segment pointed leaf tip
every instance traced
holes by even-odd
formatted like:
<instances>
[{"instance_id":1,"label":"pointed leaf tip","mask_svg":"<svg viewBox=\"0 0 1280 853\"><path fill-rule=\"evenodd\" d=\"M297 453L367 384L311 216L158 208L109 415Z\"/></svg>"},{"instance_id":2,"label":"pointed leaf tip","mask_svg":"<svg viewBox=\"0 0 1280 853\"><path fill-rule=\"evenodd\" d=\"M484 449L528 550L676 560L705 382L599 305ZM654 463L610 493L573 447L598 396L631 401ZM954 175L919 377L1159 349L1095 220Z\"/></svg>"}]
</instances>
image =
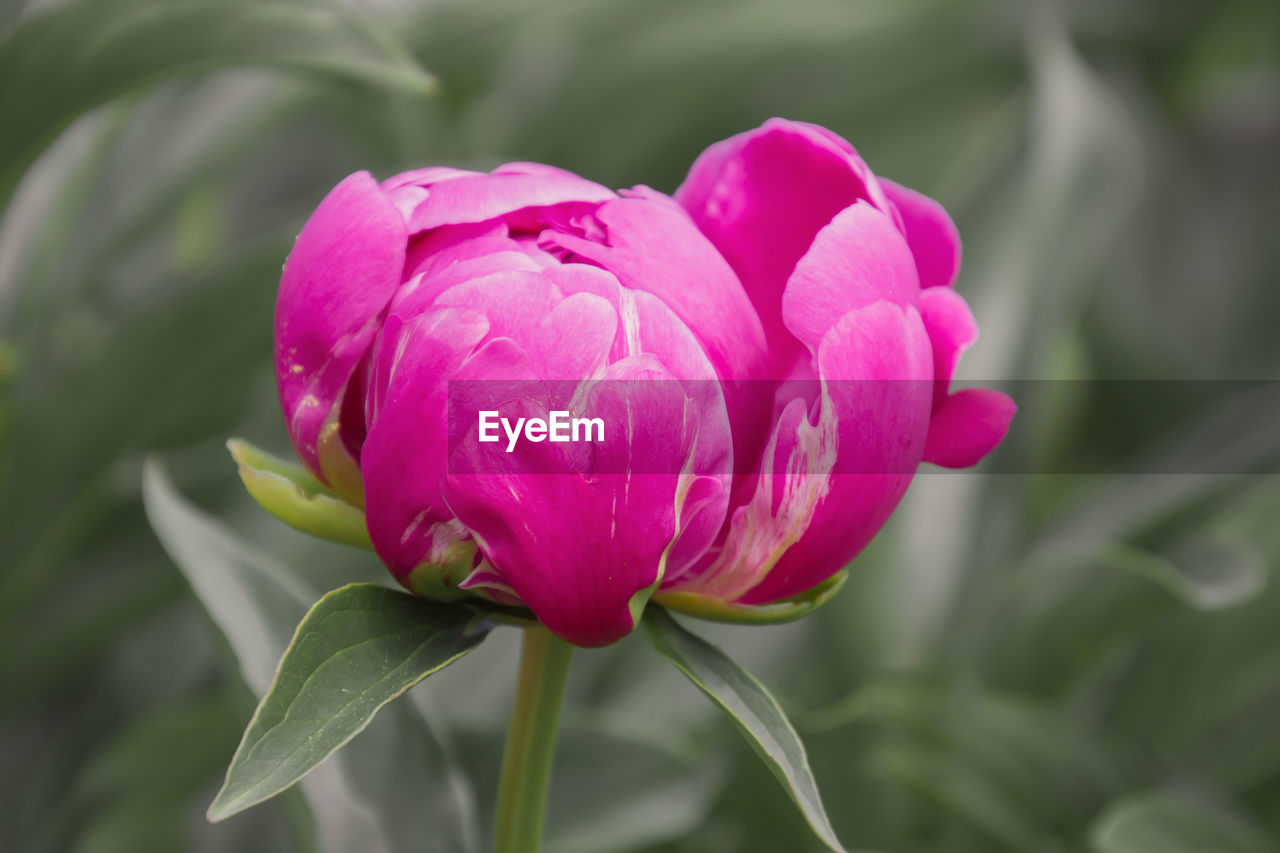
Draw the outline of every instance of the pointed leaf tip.
<instances>
[{"instance_id":1,"label":"pointed leaf tip","mask_svg":"<svg viewBox=\"0 0 1280 853\"><path fill-rule=\"evenodd\" d=\"M210 821L220 821L286 790L362 731L383 706L425 678L474 648L487 635L487 628L478 624L474 613L464 608L432 603L377 584L346 585L323 596L303 619L281 661L271 688L261 701L232 760L224 784L206 814Z\"/></svg>"}]
</instances>

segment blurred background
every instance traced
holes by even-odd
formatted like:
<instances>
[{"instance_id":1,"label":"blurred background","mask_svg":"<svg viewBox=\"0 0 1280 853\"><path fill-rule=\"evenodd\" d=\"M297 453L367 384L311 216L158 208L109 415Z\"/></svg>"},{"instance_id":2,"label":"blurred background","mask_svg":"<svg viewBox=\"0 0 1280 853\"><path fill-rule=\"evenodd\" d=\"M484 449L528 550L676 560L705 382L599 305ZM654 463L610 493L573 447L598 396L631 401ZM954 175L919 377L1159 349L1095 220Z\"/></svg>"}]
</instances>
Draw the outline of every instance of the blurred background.
<instances>
[{"instance_id":1,"label":"blurred background","mask_svg":"<svg viewBox=\"0 0 1280 853\"><path fill-rule=\"evenodd\" d=\"M289 794L216 826L203 818L243 728L301 614L326 589L386 575L368 554L304 539L271 519L244 495L222 442L234 434L287 454L270 361L272 304L281 264L305 216L345 174L443 163L485 169L508 159L547 161L616 187L644 183L671 192L704 146L776 115L822 123L851 139L875 171L941 199L966 240L959 289L973 304L984 334L961 368L967 378L1038 380L999 456L966 475L925 471L836 601L802 624L771 628L694 627L736 655L782 698L805 740L834 825L850 849L962 852L1263 853L1280 849L1280 399L1265 386L1213 381L1277 379L1280 354L1280 5L1272 0L736 0L474 0L467 2L248 0L0 1L0 839L12 852L484 851L519 639L508 629L389 708L350 746ZM781 789L715 709L635 638L576 656L552 792L549 853L807 851L819 848ZM1205 380L1195 396L1106 392L1120 380ZM143 459L156 459L143 508Z\"/></svg>"}]
</instances>

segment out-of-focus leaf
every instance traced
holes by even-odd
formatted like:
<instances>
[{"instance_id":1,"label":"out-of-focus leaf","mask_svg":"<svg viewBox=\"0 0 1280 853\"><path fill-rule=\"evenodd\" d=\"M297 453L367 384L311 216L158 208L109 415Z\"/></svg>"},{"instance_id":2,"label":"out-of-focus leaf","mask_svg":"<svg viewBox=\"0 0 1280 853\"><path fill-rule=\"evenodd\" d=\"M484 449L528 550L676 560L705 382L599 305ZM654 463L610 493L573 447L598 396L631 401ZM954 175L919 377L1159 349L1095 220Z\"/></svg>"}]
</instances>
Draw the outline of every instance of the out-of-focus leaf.
<instances>
[{"instance_id":1,"label":"out-of-focus leaf","mask_svg":"<svg viewBox=\"0 0 1280 853\"><path fill-rule=\"evenodd\" d=\"M1040 849L1044 844L1041 831L1028 814L1018 808L1016 802L970 765L953 761L943 752L927 748L917 743L888 740L875 749L869 759L869 768L879 776L906 786L963 822L977 829L1004 849L1013 853Z\"/></svg>"},{"instance_id":2,"label":"out-of-focus leaf","mask_svg":"<svg viewBox=\"0 0 1280 853\"><path fill-rule=\"evenodd\" d=\"M355 547L372 548L363 512L334 494L302 467L265 452L240 438L227 441L227 446L238 465L240 476L246 488L258 503L282 521L305 533Z\"/></svg>"},{"instance_id":3,"label":"out-of-focus leaf","mask_svg":"<svg viewBox=\"0 0 1280 853\"><path fill-rule=\"evenodd\" d=\"M367 21L319 4L246 0L185 0L176 3L157 0L81 0L24 18L0 37L0 78L9 82L0 92L0 125L6 129L0 140L0 208L31 161L50 140L76 116L120 94L167 77L233 66L281 67L424 93L433 90L433 78L417 65L398 44Z\"/></svg>"},{"instance_id":4,"label":"out-of-focus leaf","mask_svg":"<svg viewBox=\"0 0 1280 853\"><path fill-rule=\"evenodd\" d=\"M723 774L723 766L702 756L687 754L670 743L612 724L574 717L571 713L563 718L557 739L554 775L548 802L544 849L549 853L620 853L648 849L653 845L682 838L695 831L705 821ZM485 825L491 824L505 733L504 729L465 728L459 732L461 751L477 785Z\"/></svg>"},{"instance_id":5,"label":"out-of-focus leaf","mask_svg":"<svg viewBox=\"0 0 1280 853\"><path fill-rule=\"evenodd\" d=\"M426 677L470 651L488 633L482 621L469 610L436 604L374 584L351 584L327 594L307 613L281 662L271 690L263 698L229 767L226 782L208 811L211 820L219 821L273 796L291 786L363 730L383 706Z\"/></svg>"},{"instance_id":6,"label":"out-of-focus leaf","mask_svg":"<svg viewBox=\"0 0 1280 853\"><path fill-rule=\"evenodd\" d=\"M77 843L76 853L123 853L127 851L164 851L186 847L192 799L204 790L210 776L217 773L237 738L239 727L237 716L226 703L214 701L145 715L92 756L66 800L68 804L81 804L89 809L91 816Z\"/></svg>"},{"instance_id":7,"label":"out-of-focus leaf","mask_svg":"<svg viewBox=\"0 0 1280 853\"><path fill-rule=\"evenodd\" d=\"M40 692L103 653L103 643L122 637L154 611L182 592L182 581L162 568L158 559L121 567L105 576L100 570L80 579L72 591L61 587L53 597L41 599L37 605L21 609L0 623L0 643L8 647L22 647L25 654L0 656L0 708L7 708Z\"/></svg>"},{"instance_id":8,"label":"out-of-focus leaf","mask_svg":"<svg viewBox=\"0 0 1280 853\"><path fill-rule=\"evenodd\" d=\"M660 607L650 607L645 615L644 624L656 649L714 701L724 709L796 803L817 836L833 851L844 850L829 822L801 740L776 700L763 685L717 648L687 631Z\"/></svg>"},{"instance_id":9,"label":"out-of-focus leaf","mask_svg":"<svg viewBox=\"0 0 1280 853\"><path fill-rule=\"evenodd\" d=\"M1166 558L1135 549L1116 546L1101 549L1091 557L1037 561L1010 575L1000 591L986 602L988 630L980 637L979 648L988 676L1002 685L1062 694L1075 690L1104 670L1111 659L1138 640L1138 632L1161 618L1188 608L1209 610L1238 606L1256 597L1267 583L1263 568L1247 548L1226 542L1190 540L1183 553Z\"/></svg>"},{"instance_id":10,"label":"out-of-focus leaf","mask_svg":"<svg viewBox=\"0 0 1280 853\"><path fill-rule=\"evenodd\" d=\"M219 767L225 750L233 746L239 733L238 722L230 707L221 702L207 702L175 710L165 709L140 719L134 727L124 732L94 756L80 775L74 795L84 797L108 797L131 787L141 791L182 788L187 791L204 783L206 766Z\"/></svg>"},{"instance_id":11,"label":"out-of-focus leaf","mask_svg":"<svg viewBox=\"0 0 1280 853\"><path fill-rule=\"evenodd\" d=\"M1280 756L1280 732L1275 723L1280 694L1280 584L1276 584L1277 548L1280 538L1274 521L1280 511L1280 485L1261 479L1253 489L1228 501L1212 520L1213 538L1194 539L1178 558L1200 558L1210 570L1245 559L1261 563L1264 553L1271 565L1265 576L1268 584L1249 600L1228 610L1181 610L1140 636L1104 694L1106 727L1163 766L1172 766L1225 792L1242 795L1272 783ZM1221 548L1240 538L1261 550L1239 549L1239 554L1221 553Z\"/></svg>"},{"instance_id":12,"label":"out-of-focus leaf","mask_svg":"<svg viewBox=\"0 0 1280 853\"><path fill-rule=\"evenodd\" d=\"M476 834L466 825L474 818L457 805L468 800L466 780L460 780L430 727L419 717L410 717L393 710L374 719L367 738L360 738L302 780L300 786L310 806L320 853L345 853L356 848L371 853L412 853L429 823L442 853L476 853L467 840ZM183 499L154 460L144 470L143 494L149 519L161 541L228 642L246 683L260 697L270 689L278 662L308 608L321 596L308 580L274 558L247 545L231 531ZM397 773L398 793L432 805L418 810L404 809L398 798L365 801L351 777L354 771L346 765L391 767L387 755L407 759L419 755L412 772ZM439 773L422 772L423 767L439 767ZM395 741L408 745L397 751Z\"/></svg>"},{"instance_id":13,"label":"out-of-focus leaf","mask_svg":"<svg viewBox=\"0 0 1280 853\"><path fill-rule=\"evenodd\" d=\"M874 677L836 705L800 718L802 731L856 725L879 736L865 770L879 787L889 783L902 784L984 835L1016 851L1040 848L1044 827L1088 817L1102 803L1126 789L1132 774L1123 753L1053 706L1009 694L998 694L971 684L950 684L923 677L880 676Z\"/></svg>"},{"instance_id":14,"label":"out-of-focus leaf","mask_svg":"<svg viewBox=\"0 0 1280 853\"><path fill-rule=\"evenodd\" d=\"M1111 805L1096 821L1090 831L1091 848L1096 853L1229 853L1273 853L1280 845L1280 841L1269 837L1246 818L1188 798L1159 793L1129 796Z\"/></svg>"}]
</instances>

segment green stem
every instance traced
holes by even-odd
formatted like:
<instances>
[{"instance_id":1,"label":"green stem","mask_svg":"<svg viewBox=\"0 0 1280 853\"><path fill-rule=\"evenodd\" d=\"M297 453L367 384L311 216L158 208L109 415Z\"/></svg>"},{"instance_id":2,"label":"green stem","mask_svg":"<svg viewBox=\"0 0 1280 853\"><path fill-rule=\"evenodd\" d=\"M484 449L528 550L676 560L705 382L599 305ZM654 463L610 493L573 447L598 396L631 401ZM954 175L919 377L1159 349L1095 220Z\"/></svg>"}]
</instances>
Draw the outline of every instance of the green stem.
<instances>
[{"instance_id":1,"label":"green stem","mask_svg":"<svg viewBox=\"0 0 1280 853\"><path fill-rule=\"evenodd\" d=\"M540 625L525 629L520 672L512 718L505 749L498 793L493 853L537 853L541 839L559 711L573 648Z\"/></svg>"}]
</instances>

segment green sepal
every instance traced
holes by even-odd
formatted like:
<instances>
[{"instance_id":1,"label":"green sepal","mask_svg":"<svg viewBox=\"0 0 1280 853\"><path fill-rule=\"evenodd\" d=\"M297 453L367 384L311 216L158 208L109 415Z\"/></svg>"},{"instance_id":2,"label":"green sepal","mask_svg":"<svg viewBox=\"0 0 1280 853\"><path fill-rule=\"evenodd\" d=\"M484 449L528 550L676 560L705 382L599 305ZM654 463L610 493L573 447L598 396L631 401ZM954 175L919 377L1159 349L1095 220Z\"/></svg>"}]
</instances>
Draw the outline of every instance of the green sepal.
<instances>
[{"instance_id":1,"label":"green sepal","mask_svg":"<svg viewBox=\"0 0 1280 853\"><path fill-rule=\"evenodd\" d=\"M690 592L660 592L653 596L652 601L666 609L705 620L739 624L772 624L793 621L808 615L832 599L840 590L848 578L848 570L843 570L815 587L789 599L762 605L750 605L724 601L713 597Z\"/></svg>"},{"instance_id":2,"label":"green sepal","mask_svg":"<svg viewBox=\"0 0 1280 853\"><path fill-rule=\"evenodd\" d=\"M303 467L270 454L241 439L229 439L226 446L239 466L239 474L249 494L265 509L277 518L298 530L316 537L360 548L372 549L363 510L343 500L327 488Z\"/></svg>"}]
</instances>

